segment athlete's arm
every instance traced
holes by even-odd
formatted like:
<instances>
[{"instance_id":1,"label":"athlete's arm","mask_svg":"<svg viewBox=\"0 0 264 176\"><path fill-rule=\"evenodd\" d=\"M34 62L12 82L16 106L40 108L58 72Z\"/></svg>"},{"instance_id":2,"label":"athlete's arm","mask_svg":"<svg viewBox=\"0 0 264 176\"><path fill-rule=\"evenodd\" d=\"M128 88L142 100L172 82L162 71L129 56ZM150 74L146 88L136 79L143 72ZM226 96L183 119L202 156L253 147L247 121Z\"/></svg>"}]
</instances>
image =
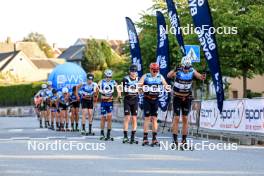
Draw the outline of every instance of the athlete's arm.
<instances>
[{"instance_id":1,"label":"athlete's arm","mask_svg":"<svg viewBox=\"0 0 264 176\"><path fill-rule=\"evenodd\" d=\"M171 70L167 75L168 78L171 79L175 77L176 77L176 73L175 70Z\"/></svg>"},{"instance_id":2,"label":"athlete's arm","mask_svg":"<svg viewBox=\"0 0 264 176\"><path fill-rule=\"evenodd\" d=\"M201 74L195 70L194 71L194 76L198 79L204 81L206 78L206 74Z\"/></svg>"},{"instance_id":3,"label":"athlete's arm","mask_svg":"<svg viewBox=\"0 0 264 176\"><path fill-rule=\"evenodd\" d=\"M144 84L144 82L146 75L143 75L139 81L138 84L139 87L142 87Z\"/></svg>"},{"instance_id":4,"label":"athlete's arm","mask_svg":"<svg viewBox=\"0 0 264 176\"><path fill-rule=\"evenodd\" d=\"M97 102L98 98L99 90L98 84L95 83L94 90L94 102Z\"/></svg>"},{"instance_id":5,"label":"athlete's arm","mask_svg":"<svg viewBox=\"0 0 264 176\"><path fill-rule=\"evenodd\" d=\"M121 91L120 89L122 88L119 88L123 86L119 86L117 82L115 82L115 86L117 91L117 97L120 98L121 96L122 89Z\"/></svg>"}]
</instances>

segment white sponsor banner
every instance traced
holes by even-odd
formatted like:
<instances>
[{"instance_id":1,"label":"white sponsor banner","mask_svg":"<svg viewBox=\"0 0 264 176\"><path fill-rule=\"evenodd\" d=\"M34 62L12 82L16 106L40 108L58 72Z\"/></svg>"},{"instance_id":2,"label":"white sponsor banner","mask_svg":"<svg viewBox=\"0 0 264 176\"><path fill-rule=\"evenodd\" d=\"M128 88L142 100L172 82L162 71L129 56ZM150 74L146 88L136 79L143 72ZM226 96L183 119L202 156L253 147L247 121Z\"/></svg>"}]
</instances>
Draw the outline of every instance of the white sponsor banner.
<instances>
[{"instance_id":1,"label":"white sponsor banner","mask_svg":"<svg viewBox=\"0 0 264 176\"><path fill-rule=\"evenodd\" d=\"M201 106L200 117L200 127L205 128L219 130L230 131L245 132L249 132L264 133L264 99L245 99L241 100L234 100L224 101L223 111L220 115L217 105L216 101L203 101Z\"/></svg>"}]
</instances>

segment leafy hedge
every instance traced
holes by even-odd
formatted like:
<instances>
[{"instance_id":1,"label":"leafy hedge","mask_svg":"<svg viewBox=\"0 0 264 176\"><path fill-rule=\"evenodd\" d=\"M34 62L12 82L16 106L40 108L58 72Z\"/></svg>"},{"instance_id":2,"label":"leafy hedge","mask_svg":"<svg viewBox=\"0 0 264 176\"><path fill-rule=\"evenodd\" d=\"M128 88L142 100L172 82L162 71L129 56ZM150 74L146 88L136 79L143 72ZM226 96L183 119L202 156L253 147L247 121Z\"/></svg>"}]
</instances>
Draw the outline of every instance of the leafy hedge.
<instances>
[{"instance_id":1,"label":"leafy hedge","mask_svg":"<svg viewBox=\"0 0 264 176\"><path fill-rule=\"evenodd\" d=\"M35 93L40 89L41 85L41 83L34 83L30 84L24 84L8 86L0 86L0 105L1 107L6 106L20 106L31 105L33 101L33 99L34 93Z\"/></svg>"}]
</instances>

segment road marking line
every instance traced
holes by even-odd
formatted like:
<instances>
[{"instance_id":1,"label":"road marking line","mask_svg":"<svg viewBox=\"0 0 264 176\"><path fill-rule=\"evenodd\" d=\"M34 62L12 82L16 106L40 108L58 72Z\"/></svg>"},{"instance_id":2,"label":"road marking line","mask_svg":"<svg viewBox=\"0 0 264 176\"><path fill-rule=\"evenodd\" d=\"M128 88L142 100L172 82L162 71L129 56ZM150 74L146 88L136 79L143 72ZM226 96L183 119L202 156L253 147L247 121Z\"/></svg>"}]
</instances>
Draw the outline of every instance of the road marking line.
<instances>
[{"instance_id":1,"label":"road marking line","mask_svg":"<svg viewBox=\"0 0 264 176\"><path fill-rule=\"evenodd\" d=\"M48 129L44 129L38 128L40 129L35 129L35 131L48 131Z\"/></svg>"},{"instance_id":2,"label":"road marking line","mask_svg":"<svg viewBox=\"0 0 264 176\"><path fill-rule=\"evenodd\" d=\"M80 160L95 159L99 160L106 159L116 159L111 157L106 156L96 155L0 155L0 159L28 159L32 160L37 159L37 160L42 159L51 159L51 160L55 159L72 160Z\"/></svg>"},{"instance_id":3,"label":"road marking line","mask_svg":"<svg viewBox=\"0 0 264 176\"><path fill-rule=\"evenodd\" d=\"M13 133L18 132L22 132L24 130L22 129L9 129L8 132Z\"/></svg>"},{"instance_id":4,"label":"road marking line","mask_svg":"<svg viewBox=\"0 0 264 176\"><path fill-rule=\"evenodd\" d=\"M10 140L30 140L30 137L11 137Z\"/></svg>"},{"instance_id":5,"label":"road marking line","mask_svg":"<svg viewBox=\"0 0 264 176\"><path fill-rule=\"evenodd\" d=\"M167 169L156 169L146 170L148 169L142 170L138 170L138 169L136 170L127 170L119 171L119 173L125 173L142 174L170 174L174 175L179 174L190 174L195 175L199 174L220 175L255 175L263 175L263 172L258 172L238 171L234 171L216 170L191 170Z\"/></svg>"}]
</instances>

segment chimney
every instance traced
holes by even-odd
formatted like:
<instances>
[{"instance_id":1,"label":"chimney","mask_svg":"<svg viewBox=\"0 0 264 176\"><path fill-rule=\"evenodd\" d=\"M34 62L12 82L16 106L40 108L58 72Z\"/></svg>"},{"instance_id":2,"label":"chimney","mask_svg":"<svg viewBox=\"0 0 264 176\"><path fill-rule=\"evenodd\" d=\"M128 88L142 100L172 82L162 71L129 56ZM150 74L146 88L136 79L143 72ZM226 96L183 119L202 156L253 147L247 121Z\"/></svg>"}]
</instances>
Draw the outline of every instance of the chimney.
<instances>
[{"instance_id":1,"label":"chimney","mask_svg":"<svg viewBox=\"0 0 264 176\"><path fill-rule=\"evenodd\" d=\"M53 49L56 49L57 48L57 44L55 43L53 43Z\"/></svg>"},{"instance_id":2,"label":"chimney","mask_svg":"<svg viewBox=\"0 0 264 176\"><path fill-rule=\"evenodd\" d=\"M14 52L18 51L17 50L17 47L15 42L14 44Z\"/></svg>"},{"instance_id":3,"label":"chimney","mask_svg":"<svg viewBox=\"0 0 264 176\"><path fill-rule=\"evenodd\" d=\"M11 37L7 37L6 43L9 44L13 43L12 42Z\"/></svg>"}]
</instances>

